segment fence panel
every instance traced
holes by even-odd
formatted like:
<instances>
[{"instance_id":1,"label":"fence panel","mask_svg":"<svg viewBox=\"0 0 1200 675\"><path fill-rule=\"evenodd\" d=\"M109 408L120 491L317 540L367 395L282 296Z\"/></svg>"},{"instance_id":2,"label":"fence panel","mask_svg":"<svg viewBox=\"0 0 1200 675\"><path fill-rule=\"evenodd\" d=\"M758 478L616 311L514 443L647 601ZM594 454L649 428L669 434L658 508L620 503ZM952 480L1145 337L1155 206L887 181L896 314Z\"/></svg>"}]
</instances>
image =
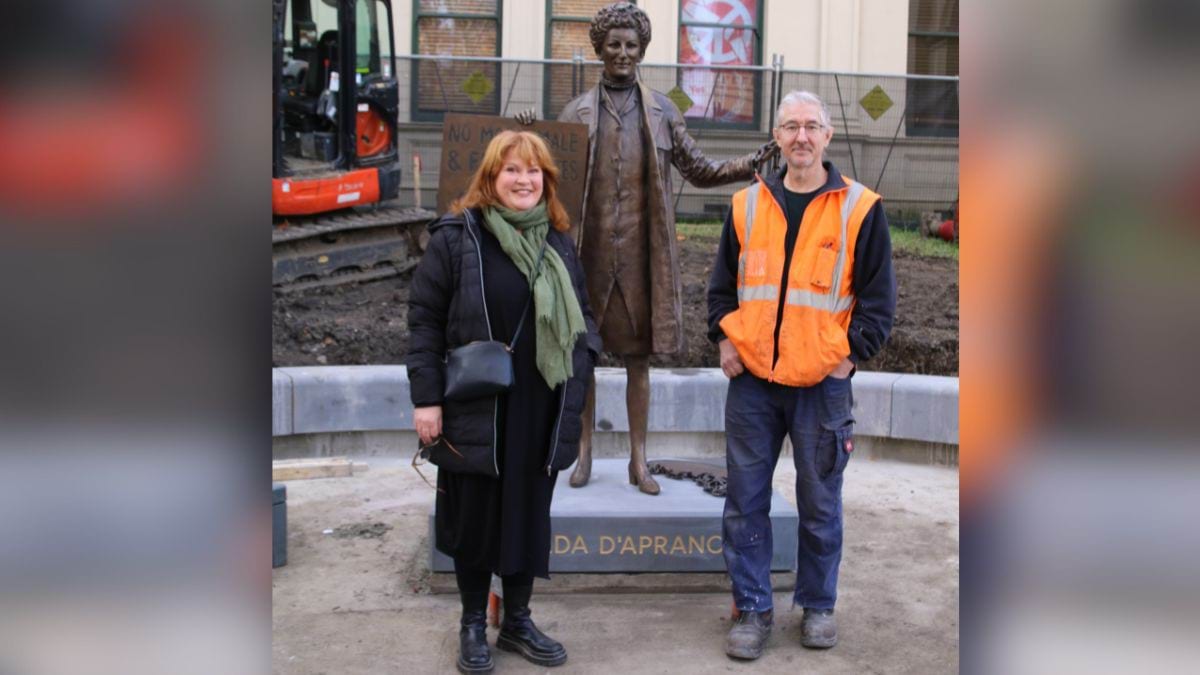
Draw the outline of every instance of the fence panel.
<instances>
[{"instance_id":1,"label":"fence panel","mask_svg":"<svg viewBox=\"0 0 1200 675\"><path fill-rule=\"evenodd\" d=\"M763 67L728 69L667 64L642 64L638 76L652 88L670 96L694 116L686 117L691 135L710 159L727 159L750 153L768 140L779 98L791 90L807 89L824 99L836 132L825 155L844 172L883 194L895 225L914 227L923 211L948 211L958 196L958 79L950 78L795 71ZM446 111L510 116L521 110L533 109L539 118L555 120L568 100L596 85L601 71L600 63L592 61L407 56L397 58L401 90L400 113L401 157L421 157L420 199L423 206L435 203L441 140L440 118ZM740 185L703 189L684 183L676 172L676 211L681 217L720 219L732 194ZM741 111L750 109L743 101L753 99L756 112L751 122L742 114L735 123L722 124L713 106L729 107L735 93ZM417 201L412 165L404 170L402 202ZM712 85L706 101L679 97L683 83L695 95L698 82Z\"/></svg>"},{"instance_id":2,"label":"fence panel","mask_svg":"<svg viewBox=\"0 0 1200 675\"><path fill-rule=\"evenodd\" d=\"M841 170L881 193L896 215L911 224L919 217L919 211L948 210L958 194L957 80L895 76L782 71L779 91L783 94L798 89L808 89L825 100L835 131L834 139L825 153ZM930 93L939 92L941 105L931 104ZM950 135L936 136L929 132L931 125ZM918 109L922 115L912 115Z\"/></svg>"}]
</instances>

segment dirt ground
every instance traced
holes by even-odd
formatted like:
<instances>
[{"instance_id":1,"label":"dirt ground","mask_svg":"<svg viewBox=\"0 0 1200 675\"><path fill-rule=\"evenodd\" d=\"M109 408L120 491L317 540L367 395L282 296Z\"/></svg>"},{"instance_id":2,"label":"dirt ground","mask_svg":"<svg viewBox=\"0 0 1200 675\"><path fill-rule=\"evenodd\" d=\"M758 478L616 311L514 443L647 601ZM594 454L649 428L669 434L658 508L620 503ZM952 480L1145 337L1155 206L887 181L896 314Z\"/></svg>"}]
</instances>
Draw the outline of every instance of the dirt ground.
<instances>
[{"instance_id":1,"label":"dirt ground","mask_svg":"<svg viewBox=\"0 0 1200 675\"><path fill-rule=\"evenodd\" d=\"M801 611L790 611L790 592L776 592L776 626L763 658L752 664L736 664L722 653L729 626L729 591L683 592L645 575L560 575L539 584L531 606L537 625L566 646L570 660L555 673L716 673L737 671L811 673L958 673L959 544L958 471L950 468L870 460L861 456L847 466L844 494L846 532L839 584L839 645L829 651L809 651L797 644ZM287 482L288 564L273 571L273 673L292 675L455 672L459 602L454 593L438 592L428 569L429 545L428 518L434 495L402 458L371 457L368 473L342 478ZM548 672L510 654L493 650L497 673ZM795 474L790 461L780 461L772 487L793 504ZM630 499L650 499L629 485ZM611 588L618 577L629 586L617 592ZM600 585L608 590L568 590ZM489 643L495 643L496 629L488 629Z\"/></svg>"},{"instance_id":2,"label":"dirt ground","mask_svg":"<svg viewBox=\"0 0 1200 675\"><path fill-rule=\"evenodd\" d=\"M286 294L276 293L273 305L273 366L403 364L408 342L406 324L408 275L365 283ZM924 257L898 252L893 256L898 285L898 308L891 340L882 352L862 367L866 370L943 375L958 375L958 260ZM658 367L717 367L717 350L707 339L706 289L717 240L700 236L680 242L686 351L673 357L654 356L652 365ZM620 366L619 360L606 354L599 365Z\"/></svg>"}]
</instances>

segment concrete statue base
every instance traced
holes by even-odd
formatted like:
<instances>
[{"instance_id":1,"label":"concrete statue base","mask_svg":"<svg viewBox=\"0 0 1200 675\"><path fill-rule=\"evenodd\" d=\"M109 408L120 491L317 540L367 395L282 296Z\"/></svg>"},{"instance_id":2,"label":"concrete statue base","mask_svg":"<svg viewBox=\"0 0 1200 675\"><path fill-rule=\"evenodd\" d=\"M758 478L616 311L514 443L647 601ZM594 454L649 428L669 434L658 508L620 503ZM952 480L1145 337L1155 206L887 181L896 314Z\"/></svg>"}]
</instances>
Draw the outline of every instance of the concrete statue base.
<instances>
[{"instance_id":1,"label":"concrete statue base","mask_svg":"<svg viewBox=\"0 0 1200 675\"><path fill-rule=\"evenodd\" d=\"M550 573L717 572L724 572L721 519L725 499L709 495L691 480L679 480L658 476L662 494L648 497L627 481L627 459L594 459L591 480L585 488L573 488L568 485L570 471L560 472L551 510L553 532L550 563ZM771 571L793 571L796 560L798 517L796 509L779 494L773 494L771 506L774 551ZM435 572L453 572L453 561L431 547L431 569ZM433 538L432 507L428 518L431 542Z\"/></svg>"}]
</instances>

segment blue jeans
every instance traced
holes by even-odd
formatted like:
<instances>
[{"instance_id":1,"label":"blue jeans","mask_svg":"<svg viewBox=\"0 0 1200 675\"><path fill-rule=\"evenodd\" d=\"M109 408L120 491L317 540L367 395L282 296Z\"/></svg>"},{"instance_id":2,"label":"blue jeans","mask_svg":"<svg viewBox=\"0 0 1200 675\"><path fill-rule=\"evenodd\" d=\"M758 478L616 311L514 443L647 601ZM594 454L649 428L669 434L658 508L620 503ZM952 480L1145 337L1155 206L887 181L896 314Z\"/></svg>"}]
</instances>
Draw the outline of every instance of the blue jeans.
<instances>
[{"instance_id":1,"label":"blue jeans","mask_svg":"<svg viewBox=\"0 0 1200 675\"><path fill-rule=\"evenodd\" d=\"M827 378L813 387L791 387L767 382L747 372L730 380L725 418L728 482L723 518L724 557L732 582L735 603L739 610L761 612L773 609L770 573L773 544L769 515L773 477L785 433L791 438L796 472L796 496L799 518L797 569L794 602L806 608L827 609L834 608L843 534L841 489L843 473L853 449L852 397L850 379Z\"/></svg>"}]
</instances>

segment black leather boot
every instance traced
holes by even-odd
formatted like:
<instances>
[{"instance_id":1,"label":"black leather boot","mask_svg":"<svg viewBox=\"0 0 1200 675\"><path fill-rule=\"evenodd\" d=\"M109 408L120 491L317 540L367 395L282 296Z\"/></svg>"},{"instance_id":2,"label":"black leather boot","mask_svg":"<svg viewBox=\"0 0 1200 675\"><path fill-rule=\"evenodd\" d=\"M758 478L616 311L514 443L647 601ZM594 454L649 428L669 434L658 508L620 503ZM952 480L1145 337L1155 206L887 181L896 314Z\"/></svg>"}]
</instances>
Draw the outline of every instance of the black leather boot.
<instances>
[{"instance_id":1,"label":"black leather boot","mask_svg":"<svg viewBox=\"0 0 1200 675\"><path fill-rule=\"evenodd\" d=\"M538 665L548 667L561 665L567 661L567 652L561 644L543 634L534 624L530 617L530 611L528 606L532 591L532 586L505 588L503 601L505 614L496 645L500 649L521 654L526 660Z\"/></svg>"},{"instance_id":2,"label":"black leather boot","mask_svg":"<svg viewBox=\"0 0 1200 675\"><path fill-rule=\"evenodd\" d=\"M494 665L486 637L486 611L488 592L481 593L462 593L463 610L460 625L460 650L457 662L457 668L462 673L484 673L493 671Z\"/></svg>"}]
</instances>

